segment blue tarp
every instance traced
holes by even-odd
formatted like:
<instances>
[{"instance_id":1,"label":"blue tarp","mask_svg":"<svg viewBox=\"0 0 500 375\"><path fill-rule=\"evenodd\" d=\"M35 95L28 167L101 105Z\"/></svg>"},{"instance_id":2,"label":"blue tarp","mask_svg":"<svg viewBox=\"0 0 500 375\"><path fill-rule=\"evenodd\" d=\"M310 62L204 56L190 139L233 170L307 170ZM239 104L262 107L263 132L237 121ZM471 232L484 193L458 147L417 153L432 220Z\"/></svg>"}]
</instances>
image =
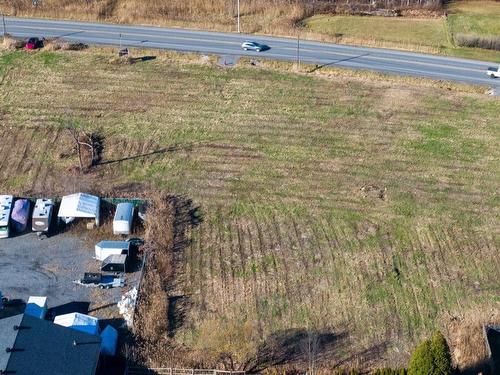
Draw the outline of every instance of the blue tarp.
<instances>
[{"instance_id":1,"label":"blue tarp","mask_svg":"<svg viewBox=\"0 0 500 375\"><path fill-rule=\"evenodd\" d=\"M11 223L13 230L19 233L22 232L26 229L29 216L30 206L30 202L26 199L19 199L14 202L13 210L11 216Z\"/></svg>"},{"instance_id":2,"label":"blue tarp","mask_svg":"<svg viewBox=\"0 0 500 375\"><path fill-rule=\"evenodd\" d=\"M102 332L100 336L102 341L101 344L101 354L110 356L114 356L116 353L117 342L118 336L118 332L112 326L108 325Z\"/></svg>"}]
</instances>

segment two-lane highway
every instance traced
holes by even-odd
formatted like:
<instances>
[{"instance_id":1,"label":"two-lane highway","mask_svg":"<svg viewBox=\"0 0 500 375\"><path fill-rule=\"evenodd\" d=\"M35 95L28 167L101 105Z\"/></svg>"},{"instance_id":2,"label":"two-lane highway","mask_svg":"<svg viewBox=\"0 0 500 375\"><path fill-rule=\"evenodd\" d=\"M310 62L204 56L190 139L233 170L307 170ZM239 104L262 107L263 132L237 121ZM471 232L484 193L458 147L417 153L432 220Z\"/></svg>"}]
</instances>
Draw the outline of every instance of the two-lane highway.
<instances>
[{"instance_id":1,"label":"two-lane highway","mask_svg":"<svg viewBox=\"0 0 500 375\"><path fill-rule=\"evenodd\" d=\"M16 37L25 37L34 36L50 38L57 38L97 45L123 46L197 52L209 54L251 56L270 59L294 61L297 57L297 39L226 33L211 32L166 28L66 21L5 17L7 32ZM485 71L490 66L495 66L494 63L383 49L348 46L300 40L300 61L320 65L336 66L394 74L487 85L499 89L500 83L486 76ZM240 44L246 40L256 40L270 46L270 50L259 52L241 51Z\"/></svg>"}]
</instances>

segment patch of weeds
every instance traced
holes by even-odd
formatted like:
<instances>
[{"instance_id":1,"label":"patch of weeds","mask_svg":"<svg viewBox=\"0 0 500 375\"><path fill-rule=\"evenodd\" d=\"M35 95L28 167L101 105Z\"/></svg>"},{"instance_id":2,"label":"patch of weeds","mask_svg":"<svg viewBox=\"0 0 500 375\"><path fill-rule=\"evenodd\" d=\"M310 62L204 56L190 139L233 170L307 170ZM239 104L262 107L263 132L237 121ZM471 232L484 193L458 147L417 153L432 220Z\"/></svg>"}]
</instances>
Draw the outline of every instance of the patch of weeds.
<instances>
[{"instance_id":1,"label":"patch of weeds","mask_svg":"<svg viewBox=\"0 0 500 375\"><path fill-rule=\"evenodd\" d=\"M365 293L365 297L369 304L376 304L385 302L389 297L389 293L386 288L382 285L378 285L373 283L367 285Z\"/></svg>"},{"instance_id":2,"label":"patch of weeds","mask_svg":"<svg viewBox=\"0 0 500 375\"><path fill-rule=\"evenodd\" d=\"M64 55L60 53L51 52L47 51L40 51L36 56L37 59L41 60L44 66L51 68L52 68L58 65L57 64L65 59Z\"/></svg>"},{"instance_id":3,"label":"patch of weeds","mask_svg":"<svg viewBox=\"0 0 500 375\"><path fill-rule=\"evenodd\" d=\"M16 175L8 177L5 182L5 186L8 188L15 189L21 188L27 185L30 179L30 177L26 174L19 174L21 175Z\"/></svg>"},{"instance_id":4,"label":"patch of weeds","mask_svg":"<svg viewBox=\"0 0 500 375\"><path fill-rule=\"evenodd\" d=\"M17 59L21 58L23 55L23 51L10 51L12 52L0 53L0 74L2 74L5 70L7 68L10 66L13 66Z\"/></svg>"},{"instance_id":5,"label":"patch of weeds","mask_svg":"<svg viewBox=\"0 0 500 375\"><path fill-rule=\"evenodd\" d=\"M392 205L394 213L400 216L411 218L417 216L420 210L421 205L416 199L412 193L406 192L394 194L394 204Z\"/></svg>"},{"instance_id":6,"label":"patch of weeds","mask_svg":"<svg viewBox=\"0 0 500 375\"><path fill-rule=\"evenodd\" d=\"M417 250L412 253L413 262L417 265L424 264L425 262L425 253L421 250Z\"/></svg>"}]
</instances>

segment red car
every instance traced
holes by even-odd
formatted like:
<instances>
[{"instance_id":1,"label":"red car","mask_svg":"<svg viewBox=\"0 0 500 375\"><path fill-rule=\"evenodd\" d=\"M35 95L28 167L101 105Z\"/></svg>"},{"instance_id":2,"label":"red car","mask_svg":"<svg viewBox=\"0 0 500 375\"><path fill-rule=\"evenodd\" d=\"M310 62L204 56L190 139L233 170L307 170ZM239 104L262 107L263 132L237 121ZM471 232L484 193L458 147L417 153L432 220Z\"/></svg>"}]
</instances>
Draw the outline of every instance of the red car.
<instances>
[{"instance_id":1,"label":"red car","mask_svg":"<svg viewBox=\"0 0 500 375\"><path fill-rule=\"evenodd\" d=\"M29 38L25 45L25 48L29 50L33 50L35 49L42 48L44 45L43 39L40 39L36 37L33 37Z\"/></svg>"}]
</instances>

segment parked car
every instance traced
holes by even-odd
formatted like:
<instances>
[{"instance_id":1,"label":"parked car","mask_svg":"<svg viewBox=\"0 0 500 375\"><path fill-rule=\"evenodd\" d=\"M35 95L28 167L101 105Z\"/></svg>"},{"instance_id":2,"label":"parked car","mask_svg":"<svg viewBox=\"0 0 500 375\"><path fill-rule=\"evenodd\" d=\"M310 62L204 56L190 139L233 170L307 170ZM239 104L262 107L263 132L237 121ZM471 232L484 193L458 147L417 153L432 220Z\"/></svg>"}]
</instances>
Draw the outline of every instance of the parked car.
<instances>
[{"instance_id":1,"label":"parked car","mask_svg":"<svg viewBox=\"0 0 500 375\"><path fill-rule=\"evenodd\" d=\"M242 43L241 48L246 51L249 50L255 51L258 52L264 51L270 49L270 47L264 44L259 43L254 41L246 41Z\"/></svg>"},{"instance_id":2,"label":"parked car","mask_svg":"<svg viewBox=\"0 0 500 375\"><path fill-rule=\"evenodd\" d=\"M486 72L486 74L492 78L500 78L500 66L498 67L489 67Z\"/></svg>"},{"instance_id":3,"label":"parked car","mask_svg":"<svg viewBox=\"0 0 500 375\"><path fill-rule=\"evenodd\" d=\"M29 50L33 50L41 48L43 48L44 44L44 39L42 39L35 37L30 37L27 41L25 45L25 48Z\"/></svg>"}]
</instances>

